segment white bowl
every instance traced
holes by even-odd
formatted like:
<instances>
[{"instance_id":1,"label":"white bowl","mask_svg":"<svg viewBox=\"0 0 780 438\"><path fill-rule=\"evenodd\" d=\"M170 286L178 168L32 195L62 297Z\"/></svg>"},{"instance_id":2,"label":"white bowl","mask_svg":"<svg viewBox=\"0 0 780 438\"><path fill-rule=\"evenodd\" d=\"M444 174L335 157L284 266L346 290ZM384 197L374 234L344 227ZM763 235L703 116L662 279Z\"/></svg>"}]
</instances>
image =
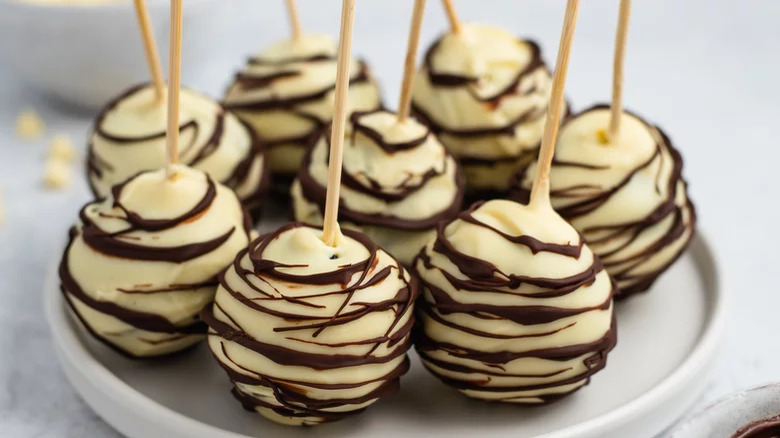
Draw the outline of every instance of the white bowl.
<instances>
[{"instance_id":1,"label":"white bowl","mask_svg":"<svg viewBox=\"0 0 780 438\"><path fill-rule=\"evenodd\" d=\"M0 7L0 64L31 87L62 102L90 109L101 107L109 100L134 83L150 80L132 0L115 0L70 2L2 0ZM182 74L184 83L198 82L198 75L209 63L204 61L219 53L223 41L218 36L224 28L231 26L230 18L234 16L236 7L226 0L186 0L183 12L183 33ZM162 65L167 70L169 7L168 0L147 0L153 31L156 37Z\"/></svg>"},{"instance_id":2,"label":"white bowl","mask_svg":"<svg viewBox=\"0 0 780 438\"><path fill-rule=\"evenodd\" d=\"M780 383L775 383L739 392L726 397L691 415L682 421L679 426L670 433L669 438L729 438L742 427L752 422L780 415Z\"/></svg>"}]
</instances>

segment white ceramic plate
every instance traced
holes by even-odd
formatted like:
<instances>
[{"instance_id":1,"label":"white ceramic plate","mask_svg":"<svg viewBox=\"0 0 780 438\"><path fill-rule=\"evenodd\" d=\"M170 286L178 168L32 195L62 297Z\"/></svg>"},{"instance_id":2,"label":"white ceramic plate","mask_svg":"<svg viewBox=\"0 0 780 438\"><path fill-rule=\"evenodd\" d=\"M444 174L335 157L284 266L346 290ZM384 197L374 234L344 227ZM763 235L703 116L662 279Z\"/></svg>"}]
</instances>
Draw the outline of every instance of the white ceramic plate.
<instances>
[{"instance_id":1,"label":"white ceramic plate","mask_svg":"<svg viewBox=\"0 0 780 438\"><path fill-rule=\"evenodd\" d=\"M342 421L313 428L295 428L276 425L244 410L230 394L229 381L203 344L189 353L155 362L133 361L120 356L90 337L68 314L58 289L55 269L50 273L45 292L46 312L61 363L73 386L96 412L119 431L131 438L355 437L436 436L456 437L571 438L652 438L664 430L686 411L704 389L723 331L725 308L719 269L704 237L700 233L686 255L646 294L618 304L618 345L609 357L606 369L594 376L590 384L572 396L548 406L527 408L472 401L443 385L422 368L414 352L412 371L402 379L401 393L375 404L361 415Z\"/></svg>"}]
</instances>

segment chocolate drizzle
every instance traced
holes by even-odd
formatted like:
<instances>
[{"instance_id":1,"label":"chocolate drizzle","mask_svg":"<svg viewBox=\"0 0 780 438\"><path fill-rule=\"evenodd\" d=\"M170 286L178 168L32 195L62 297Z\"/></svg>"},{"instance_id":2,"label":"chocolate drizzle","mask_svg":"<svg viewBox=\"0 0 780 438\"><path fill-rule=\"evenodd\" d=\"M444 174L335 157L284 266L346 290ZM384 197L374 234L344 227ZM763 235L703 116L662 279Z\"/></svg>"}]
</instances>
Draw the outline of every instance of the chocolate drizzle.
<instances>
[{"instance_id":1,"label":"chocolate drizzle","mask_svg":"<svg viewBox=\"0 0 780 438\"><path fill-rule=\"evenodd\" d=\"M566 277L554 278L529 276L505 272L489 261L463 253L448 237L447 229L452 223L441 223L437 228L436 240L417 255L414 266L426 292L425 299L418 304L418 318L423 322L414 344L427 369L447 384L463 391L473 391L479 394L493 393L491 400L527 403L550 402L586 384L591 376L605 366L607 354L616 344L616 327L613 314L611 324L600 338L591 341L566 345L540 345L538 340L569 330L581 330L577 316L595 311L612 313L612 297L616 289L614 282L605 279L604 267L595 255L591 264L580 272ZM454 219L480 228L518 246L526 247L534 257L543 252L573 259L582 257L583 241L565 245L543 242L525 234L513 236L479 220L473 213L482 205L477 203ZM598 278L610 282L602 302L581 307L556 307L551 300L575 293L600 293L592 289ZM536 358L561 363L561 367L551 366L548 372L506 373L508 363L521 358ZM463 315L478 320L503 320L515 325L527 327L530 333L521 335L506 334L501 330L480 328L479 324L465 326ZM482 350L478 342L466 340L475 337L488 341L503 340L503 351ZM544 304L502 304L503 297L521 299L544 300ZM583 357L584 370L575 374L570 366L562 365ZM525 377L531 381L520 385L505 383L506 378ZM446 335L447 339L457 339L457 345L439 337L445 328L453 332ZM425 328L434 323L444 327L432 333ZM538 395L516 395L546 389ZM457 298L465 293L470 294L467 302ZM537 347L530 348L524 343L531 339ZM446 264L434 261L434 256L446 259ZM536 329L532 326L550 324L550 328ZM561 392L564 385L574 385L573 389ZM567 324L557 323L565 318L571 319ZM470 364L474 361L481 362L481 368Z\"/></svg>"},{"instance_id":2,"label":"chocolate drizzle","mask_svg":"<svg viewBox=\"0 0 780 438\"><path fill-rule=\"evenodd\" d=\"M146 82L132 87L107 104L97 117L93 130L93 137L88 145L87 158L87 166L88 180L93 193L97 198L106 193L96 185L107 175L116 171L116 167L98 153L94 146L95 137L115 148L131 147L154 141L159 141L165 138L166 134L165 130L143 134L121 135L109 131L105 125L105 119L112 111L116 111L120 104L134 95L150 87ZM183 164L196 167L217 152L224 144L224 129L227 110L218 103L213 102L217 110L213 130L202 144L198 143L202 126L196 119L184 120L178 129L183 136L190 133L191 141L183 146L181 156ZM264 146L259 137L242 121L241 126L248 132L250 145L248 153L235 163L227 178L222 183L234 189L245 184L252 175L249 171L257 160L262 159ZM270 182L264 159L260 181L241 199L244 205L254 213L258 213ZM154 169L139 168L133 169L133 173ZM191 90L186 90L190 93L196 93Z\"/></svg>"},{"instance_id":3,"label":"chocolate drizzle","mask_svg":"<svg viewBox=\"0 0 780 438\"><path fill-rule=\"evenodd\" d=\"M439 221L454 217L460 210L463 198L464 184L461 170L450 154L445 151L440 162L432 163L430 168L420 174L411 174L398 185L391 187L384 186L367 174L352 174L346 168L342 175L342 184L349 189L390 204L402 201L409 197L425 191L430 180L445 175L450 171L449 166L456 166L454 184L455 188L451 202L444 210L431 212L418 219L405 218L391 214L366 213L350 208L349 202L340 202L339 215L346 221L361 225L370 225L402 230L415 231L432 230ZM380 111L356 113L351 116L353 132L345 147L348 151L353 147L354 153L360 153L358 140L367 141L390 154L413 149L421 146L429 139L430 133L426 131L422 136L400 143L389 143L382 134L360 122L362 118ZM305 199L319 208L320 213L324 212L326 195L326 186L312 175L311 169L315 148L311 148L306 154L298 175L302 190L302 194ZM326 134L324 140L329 149L329 139Z\"/></svg>"},{"instance_id":4,"label":"chocolate drizzle","mask_svg":"<svg viewBox=\"0 0 780 438\"><path fill-rule=\"evenodd\" d=\"M380 258L386 260L390 258L363 234L344 229L344 235L359 242L368 252L366 259L342 265L331 271L302 275L289 268L302 269L309 265L289 265L266 258L267 246L282 235L302 227L314 227L300 223L291 223L272 233L259 237L237 256L233 264L220 278L221 290L213 307L209 306L202 313L202 318L210 327L209 336L220 339L210 343L213 354L235 385L232 392L248 410L270 410L281 416L300 419L306 424L337 420L360 411L357 407L343 412L329 412L328 408L357 406L391 394L398 390L399 378L410 368L405 354L411 345L410 333L414 319L409 313L419 292L417 280L406 277L403 267L395 260L381 269ZM265 374L263 369L255 369L246 363L239 363L230 353L233 343L281 366L304 367L324 371L364 365L397 363L384 374L353 383L309 381L284 377L277 372L273 377ZM390 311L394 316L383 335L375 338L341 342L320 340L320 335L334 327L347 325L371 314ZM282 345L253 337L237 320L237 306L282 323L281 327L265 327L276 333L284 333L288 342ZM333 286L332 290L297 296L288 296L274 287L275 284L318 287ZM371 290L387 281L396 281L400 285L395 295L383 300L363 302L361 297L371 300ZM329 296L343 297L342 304L330 316L313 311L324 307L316 303ZM269 389L274 401L253 395L240 385L260 386ZM356 397L332 396L328 392L353 389L362 394ZM353 346L371 347L363 354L355 354L344 349ZM277 302L286 302L299 311L280 311ZM305 345L316 345L321 352L314 353Z\"/></svg>"},{"instance_id":5,"label":"chocolate drizzle","mask_svg":"<svg viewBox=\"0 0 780 438\"><path fill-rule=\"evenodd\" d=\"M679 183L685 191L685 185L682 175L682 158L665 133L658 128L649 124L633 113L626 111L642 122L649 131L658 133L660 141L656 143L654 152L645 160L626 172L625 177L611 187L604 187L598 184L597 172L611 169L608 165L594 165L589 163L553 161L553 179L556 169L575 168L593 172L589 182L551 190L551 199L559 214L576 226L579 220L587 217L609 201L628 185L639 172L645 171L653 165L658 165L659 170L654 181L656 193L662 193L662 186L668 195L641 220L609 225L591 225L580 228L588 243L601 258L606 268L619 284L618 298L624 298L638 292L646 291L653 283L683 252L691 238L696 219L694 206L686 196L683 205L678 205ZM657 269L639 274L633 273L664 248L681 240L686 239L685 244ZM511 198L526 204L530 196L528 165L513 176ZM643 249L627 256L620 253L643 235L671 218L671 224L661 236L651 242ZM578 117L592 111L607 110L609 105L596 105L567 120L562 128ZM672 169L667 178L662 180L661 170L667 159L672 159ZM617 246L609 244L615 240L623 242Z\"/></svg>"},{"instance_id":6,"label":"chocolate drizzle","mask_svg":"<svg viewBox=\"0 0 780 438\"><path fill-rule=\"evenodd\" d=\"M780 438L780 415L755 421L754 421L742 427L730 437L732 438Z\"/></svg>"},{"instance_id":7,"label":"chocolate drizzle","mask_svg":"<svg viewBox=\"0 0 780 438\"><path fill-rule=\"evenodd\" d=\"M541 57L539 45L532 41L524 41L529 45L531 52L531 59L526 65L519 69L513 79L502 89L490 96L479 96L475 90L479 85L479 78L448 73L442 73L438 72L433 62L433 58L441 42L441 38L430 47L425 56L423 72L433 88L444 88L465 89L472 97L476 101L483 103L486 108L496 110L500 105L502 100L508 97L518 95L528 95L538 91L535 86L521 92L520 86L524 79L538 70L547 68ZM546 111L546 106L531 108L524 112L519 114L503 125L477 128L461 128L441 122L440 116L428 113L417 99L413 98L412 107L413 113L433 130L437 135L446 135L470 138L492 136L514 136L516 127L523 124L543 117Z\"/></svg>"},{"instance_id":8,"label":"chocolate drizzle","mask_svg":"<svg viewBox=\"0 0 780 438\"><path fill-rule=\"evenodd\" d=\"M195 220L210 208L216 196L215 183L205 174L206 189L201 200L187 211L176 217L168 219L148 219L121 204L121 192L133 179L114 187L112 193L111 212L96 211L104 207L104 201L93 202L85 205L80 212L80 226L71 228L69 241L59 266L62 293L76 314L93 335L116 350L130 357L135 357L136 353L114 343L105 333L100 333L84 315L80 314L74 300L100 313L111 316L139 330L170 335L159 341L137 339L150 344L177 341L184 336L205 334L207 326L199 320L198 311L186 322L171 322L165 315L164 308L158 313L137 311L124 307L113 300L100 297L100 293L85 290L71 271L70 259L72 245L80 239L89 249L106 257L124 259L130 262L156 262L180 264L208 254L221 246L236 232L243 232L248 242L252 224L245 209L242 231L230 227L213 239L175 246L148 245L140 242L156 240L156 233L168 231L184 223ZM117 287L111 290L122 295L129 294L139 296L138 300L143 300L145 296L166 293L188 293L205 288L216 289L216 271L213 279L191 284L180 283L153 287L152 278L137 278L138 284L132 287ZM100 227L100 219L125 222L126 226L116 231L107 231Z\"/></svg>"}]
</instances>

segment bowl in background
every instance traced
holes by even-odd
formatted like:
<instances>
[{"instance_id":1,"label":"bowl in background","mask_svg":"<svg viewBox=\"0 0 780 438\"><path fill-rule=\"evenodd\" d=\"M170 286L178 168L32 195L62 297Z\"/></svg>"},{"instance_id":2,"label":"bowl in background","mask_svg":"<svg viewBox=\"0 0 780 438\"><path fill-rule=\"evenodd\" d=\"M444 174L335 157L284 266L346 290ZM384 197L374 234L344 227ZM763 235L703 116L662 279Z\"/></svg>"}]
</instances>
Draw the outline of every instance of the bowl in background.
<instances>
[{"instance_id":1,"label":"bowl in background","mask_svg":"<svg viewBox=\"0 0 780 438\"><path fill-rule=\"evenodd\" d=\"M773 417L780 414L780 383L775 383L746 390L728 396L689 416L680 422L678 427L674 428L669 435L669 438L729 438L742 427L752 422Z\"/></svg>"},{"instance_id":2,"label":"bowl in background","mask_svg":"<svg viewBox=\"0 0 780 438\"><path fill-rule=\"evenodd\" d=\"M32 88L59 101L87 109L98 109L123 90L136 83L149 80L149 75L132 0L7 0L0 3L0 69L5 69ZM202 75L215 60L219 61L220 47L224 42L221 35L236 24L230 20L235 17L238 8L229 0L185 0L183 14L183 28L182 69L183 83L202 82ZM147 5L163 68L167 70L169 8L168 0L148 0Z\"/></svg>"}]
</instances>

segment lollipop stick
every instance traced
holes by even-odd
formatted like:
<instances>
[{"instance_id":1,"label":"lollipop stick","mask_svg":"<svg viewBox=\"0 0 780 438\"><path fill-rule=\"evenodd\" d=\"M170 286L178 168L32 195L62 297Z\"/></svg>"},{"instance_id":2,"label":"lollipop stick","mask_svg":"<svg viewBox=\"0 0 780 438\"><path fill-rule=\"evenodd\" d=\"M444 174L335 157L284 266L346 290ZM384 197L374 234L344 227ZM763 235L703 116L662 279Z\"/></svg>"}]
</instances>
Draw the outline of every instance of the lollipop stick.
<instances>
[{"instance_id":1,"label":"lollipop stick","mask_svg":"<svg viewBox=\"0 0 780 438\"><path fill-rule=\"evenodd\" d=\"M164 81L157 48L153 33L152 33L148 11L146 7L145 0L134 0L136 14L144 45L147 61L155 91L155 96L158 103L161 103L164 99Z\"/></svg>"},{"instance_id":2,"label":"lollipop stick","mask_svg":"<svg viewBox=\"0 0 780 438\"><path fill-rule=\"evenodd\" d=\"M286 0L286 2L291 29L293 40L297 41L300 40L302 34L301 27L296 5L295 0Z\"/></svg>"},{"instance_id":3,"label":"lollipop stick","mask_svg":"<svg viewBox=\"0 0 780 438\"><path fill-rule=\"evenodd\" d=\"M461 23L458 17L451 0L443 0L443 2L448 18L450 22L451 29L453 33L457 34L461 33Z\"/></svg>"},{"instance_id":4,"label":"lollipop stick","mask_svg":"<svg viewBox=\"0 0 780 438\"><path fill-rule=\"evenodd\" d=\"M409 33L407 51L405 59L404 71L399 102L398 120L401 124L409 117L410 110L412 87L416 63L416 55L419 42L421 25L424 13L425 5L425 0L415 0L412 18Z\"/></svg>"},{"instance_id":5,"label":"lollipop stick","mask_svg":"<svg viewBox=\"0 0 780 438\"><path fill-rule=\"evenodd\" d=\"M613 66L613 91L611 107L611 115L608 133L608 139L615 139L619 133L622 112L623 90L623 81L624 59L631 5L631 0L621 0L619 11L619 19L616 37L615 50Z\"/></svg>"},{"instance_id":6,"label":"lollipop stick","mask_svg":"<svg viewBox=\"0 0 780 438\"><path fill-rule=\"evenodd\" d=\"M579 4L579 0L568 0L555 68L550 102L548 107L538 163L538 171L532 187L529 205L533 206L543 202L549 205L549 175L559 126L562 113L563 98L572 41L576 25L576 21Z\"/></svg>"},{"instance_id":7,"label":"lollipop stick","mask_svg":"<svg viewBox=\"0 0 780 438\"><path fill-rule=\"evenodd\" d=\"M337 219L342 165L343 147L346 117L346 110L350 60L351 60L352 30L354 19L355 0L343 0L341 22L335 95L334 115L331 133L326 203L324 216L323 241L330 246L335 246L338 228Z\"/></svg>"},{"instance_id":8,"label":"lollipop stick","mask_svg":"<svg viewBox=\"0 0 780 438\"><path fill-rule=\"evenodd\" d=\"M173 165L178 164L179 120L179 101L181 54L182 24L182 0L171 0L170 25L169 77L168 84L168 109L167 142L167 155L166 172L168 177L172 178L174 174Z\"/></svg>"}]
</instances>

